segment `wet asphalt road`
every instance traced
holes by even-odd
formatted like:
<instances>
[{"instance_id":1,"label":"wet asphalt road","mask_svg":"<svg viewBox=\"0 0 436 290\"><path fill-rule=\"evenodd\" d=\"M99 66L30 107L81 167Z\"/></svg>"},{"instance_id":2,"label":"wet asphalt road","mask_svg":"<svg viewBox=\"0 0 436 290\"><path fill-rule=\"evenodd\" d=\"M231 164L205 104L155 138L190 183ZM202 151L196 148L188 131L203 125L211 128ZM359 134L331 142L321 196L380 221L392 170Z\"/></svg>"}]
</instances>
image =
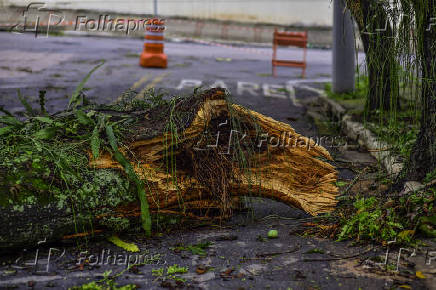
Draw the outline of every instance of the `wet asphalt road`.
<instances>
[{"instance_id":1,"label":"wet asphalt road","mask_svg":"<svg viewBox=\"0 0 436 290\"><path fill-rule=\"evenodd\" d=\"M35 267L36 248L2 253L0 260L0 288L44 289L48 288L63 289L102 278L102 272L112 269L112 274L120 273L115 280L120 285L132 283L147 289L182 286L210 289L375 289L389 288L396 283L393 278L357 274L353 269L357 259L330 259L352 256L367 249L330 241L299 236L292 232L309 217L303 212L272 201L253 200L249 212L236 214L229 223L218 227L208 226L190 230L174 230L169 234L146 239L140 234L123 236L125 240L136 242L148 263L124 272L127 263L134 263L136 257L102 240L92 241L80 249L71 244L40 245ZM314 92L304 86L323 87L322 83L330 80L331 54L329 50L309 50L307 79L301 79L299 69L278 69L279 77L273 78L270 74L271 48L239 49L192 43L167 43L165 48L169 58L168 69L145 69L137 66L143 42L139 39L82 37L63 37L35 38L31 34L17 35L2 32L0 38L0 105L17 114L23 111L16 92L18 87L36 108L39 89L47 90L49 112L61 111L68 102L68 97L81 80L100 60L106 63L93 75L85 86L86 95L92 100L102 103L112 102L123 92L130 88L140 91L150 88L160 89L172 94L188 94L196 86L220 86L229 88L236 102L281 121L289 123L300 133L307 136L317 136L316 128L306 115L305 100L316 97ZM152 276L152 269L164 269L173 264L189 267L188 273L179 275L185 282L178 285L173 278L162 284L162 277ZM185 251L173 251L173 247L193 245L202 242L212 242L204 256ZM265 239L268 230L273 228L279 231L278 239ZM301 57L301 51L291 50L279 52L289 57ZM207 268L207 273L197 274L197 268ZM375 255L379 252L364 252Z\"/></svg>"},{"instance_id":2,"label":"wet asphalt road","mask_svg":"<svg viewBox=\"0 0 436 290\"><path fill-rule=\"evenodd\" d=\"M33 34L16 34L0 31L0 104L14 112L21 111L22 107L17 98L17 87L37 106L37 96L40 89L47 90L48 108L51 112L63 109L68 101L68 97L83 78L99 61L104 60L106 64L93 74L85 87L86 95L91 99L101 103L112 102L123 92L132 87L138 91L153 87L162 89L171 94L191 93L194 86L208 87L213 86L227 87L239 103L281 121L288 122L290 118L299 120L290 122L298 132L307 135L311 133L306 121L301 119L305 111L304 107L298 105L298 100L314 94L298 87L304 84L330 81L331 65L331 51L312 49L308 50L308 67L306 79L301 79L301 69L278 68L278 77L271 77L271 48L229 48L193 43L167 43L164 47L169 59L168 69L144 69L138 65L143 43L142 39L124 38L67 37L41 37L35 38ZM292 59L300 59L303 51L296 49L279 50L279 56Z\"/></svg>"}]
</instances>

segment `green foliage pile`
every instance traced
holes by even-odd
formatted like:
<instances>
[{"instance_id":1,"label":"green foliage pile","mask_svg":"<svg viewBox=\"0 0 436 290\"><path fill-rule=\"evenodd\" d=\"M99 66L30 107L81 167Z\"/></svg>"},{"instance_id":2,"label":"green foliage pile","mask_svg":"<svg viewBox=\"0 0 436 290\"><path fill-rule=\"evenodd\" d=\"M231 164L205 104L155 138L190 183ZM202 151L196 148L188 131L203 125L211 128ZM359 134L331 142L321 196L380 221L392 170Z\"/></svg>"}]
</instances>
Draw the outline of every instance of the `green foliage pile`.
<instances>
[{"instance_id":1,"label":"green foliage pile","mask_svg":"<svg viewBox=\"0 0 436 290\"><path fill-rule=\"evenodd\" d=\"M436 237L436 189L429 188L426 190L419 191L394 199L382 200L374 196L358 198L354 201L351 217L347 214L341 221L342 226L341 231L338 236L339 241L350 239L354 239L358 241L370 241L384 244L390 241L395 241L400 244L409 244L415 242L418 234L428 237Z\"/></svg>"},{"instance_id":2,"label":"green foliage pile","mask_svg":"<svg viewBox=\"0 0 436 290\"><path fill-rule=\"evenodd\" d=\"M26 110L26 119L20 119L1 107L0 126L0 205L22 211L26 205L42 205L55 202L59 209L71 210L75 213L90 211L95 215L107 216L110 209L139 199L141 204L141 225L149 236L151 232L151 221L144 184L137 176L131 164L118 148L123 146L123 137L138 118L123 112L133 110L144 110L164 104L163 96L150 91L149 96L139 100L130 99L113 106L99 106L88 103L82 90L91 73L100 67L103 63L95 67L82 81L72 95L67 110L50 116L45 111L45 92L40 93L40 110L36 111L29 105L24 97L18 94ZM124 173L113 170L94 170L89 167L90 158L98 158L102 151L108 152L124 167ZM128 220L108 217L101 220L103 224L119 231L129 227Z\"/></svg>"},{"instance_id":3,"label":"green foliage pile","mask_svg":"<svg viewBox=\"0 0 436 290\"><path fill-rule=\"evenodd\" d=\"M152 222L146 194L152 190L152 186L138 177L135 170L140 162L123 142L130 142L134 138L151 138L161 134L165 136L163 158L161 168L168 176L167 182L178 188L177 163L176 151L180 150L183 130L191 121L206 95L195 89L193 97L184 99L177 97L166 100L163 95L151 90L141 97L134 91L128 91L121 96L116 104L108 105L99 105L90 103L83 92L84 85L90 76L103 64L99 64L89 73L74 91L65 110L52 115L48 114L45 108L45 92L40 93L40 108L36 111L20 93L20 99L26 111L25 118L19 118L0 107L0 206L22 212L27 205L39 207L56 204L58 210L72 213L75 219L76 233L91 231L96 216L99 224L118 232L129 229L131 220L120 216L114 211L121 206L140 200L141 224L147 235L151 235ZM234 135L236 147L230 156L219 154L217 149L211 153L197 154L193 161L198 180L220 200L227 215L230 211L229 183L216 174L217 170L226 176L226 180L231 179L231 163L235 161L243 168L251 168L247 155L254 154L257 142L241 144ZM124 171L95 169L89 167L91 159L98 159L103 152L108 153L123 167ZM230 126L240 132L246 131L244 126L258 126L250 124L242 124L234 112L230 112ZM213 132L206 132L203 141L214 140ZM183 197L180 193L178 199L180 209L185 212ZM210 159L221 160L219 164L209 165ZM159 227L160 218L158 213L156 225ZM143 130L136 130L145 126Z\"/></svg>"}]
</instances>

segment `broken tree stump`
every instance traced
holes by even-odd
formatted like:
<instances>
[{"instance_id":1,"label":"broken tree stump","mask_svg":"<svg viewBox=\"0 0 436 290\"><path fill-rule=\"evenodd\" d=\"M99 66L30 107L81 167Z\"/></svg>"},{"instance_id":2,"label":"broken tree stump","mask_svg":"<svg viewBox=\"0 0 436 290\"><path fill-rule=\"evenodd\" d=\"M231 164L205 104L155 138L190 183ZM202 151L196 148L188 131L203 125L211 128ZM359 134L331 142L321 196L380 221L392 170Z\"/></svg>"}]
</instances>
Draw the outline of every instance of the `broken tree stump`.
<instances>
[{"instance_id":1,"label":"broken tree stump","mask_svg":"<svg viewBox=\"0 0 436 290\"><path fill-rule=\"evenodd\" d=\"M224 89L212 89L186 98L177 98L157 105L147 110L129 110L130 99L120 101L124 106L124 112L104 108L99 110L116 119L122 115L134 116L136 121L125 133L118 149L130 162L136 174L143 182L149 207L154 212L177 211L188 215L191 210L211 207L220 208L222 217L230 217L233 206L241 196L258 197L273 199L298 208L312 215L330 212L335 207L338 190L335 184L337 173L334 167L326 161L332 160L327 150L310 139L300 135L290 126L230 102ZM98 206L98 211L88 210L78 217L71 205L61 208L52 204L27 206L18 211L8 207L1 207L0 216L3 226L0 232L0 248L28 245L43 239L55 240L86 228L85 224L93 224L106 217L138 216L138 202L127 199L116 205ZM89 168L96 171L123 173L123 168L108 151L103 151L96 159L88 149ZM100 187L99 199L103 201L108 198ZM111 208L107 213L100 211L104 207Z\"/></svg>"},{"instance_id":2,"label":"broken tree stump","mask_svg":"<svg viewBox=\"0 0 436 290\"><path fill-rule=\"evenodd\" d=\"M168 183L172 178L171 174L160 169L168 151L172 145L167 141L174 138L169 131L152 138L142 138L140 134L126 147L141 161L140 165L135 167L136 173L153 186L148 199L151 208L165 208L177 204L180 195L186 201L214 199L205 189L205 185L197 179L193 170L195 158L190 155L200 154L218 144L202 144L204 148L198 148L199 141L208 127L217 136L219 132L226 137L217 155L225 156L234 154L233 149L241 144L234 144L234 139L228 140L232 137L240 138L245 135L258 151L246 156L251 166L244 168L234 160L226 164L232 172L231 177L227 181L232 196L257 196L274 199L303 210L312 215L329 212L336 204L337 187L333 184L336 180L336 172L333 166L321 159L332 160L326 149L318 145L313 141L296 133L288 124L282 123L240 106L228 103L222 90L208 91L199 104L192 122L179 134L178 149L173 152L178 178L177 184ZM97 168L120 168L122 167L107 154L97 160L91 161L90 166ZM245 125L246 132L237 132L239 136L230 136L229 130L237 131L228 126L219 131L219 123L227 125L232 117ZM210 128L211 124L215 124L216 128ZM208 162L217 162L217 160L208 160ZM137 130L147 130L143 127ZM183 105L182 101L176 105Z\"/></svg>"}]
</instances>

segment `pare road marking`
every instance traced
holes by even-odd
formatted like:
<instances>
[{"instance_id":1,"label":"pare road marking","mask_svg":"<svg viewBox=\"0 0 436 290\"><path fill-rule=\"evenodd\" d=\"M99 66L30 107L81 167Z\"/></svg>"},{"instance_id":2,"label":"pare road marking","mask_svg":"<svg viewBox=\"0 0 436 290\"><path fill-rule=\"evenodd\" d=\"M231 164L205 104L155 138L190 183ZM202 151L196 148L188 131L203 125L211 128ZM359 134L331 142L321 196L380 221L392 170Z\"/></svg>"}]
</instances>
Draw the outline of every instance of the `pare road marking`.
<instances>
[{"instance_id":1,"label":"pare road marking","mask_svg":"<svg viewBox=\"0 0 436 290\"><path fill-rule=\"evenodd\" d=\"M266 83L260 84L252 82L240 81L236 81L236 95L243 95L258 96L262 95L265 97L271 98L290 99L295 106L301 106L295 96L295 91L294 86L288 83L284 85L274 84L268 84ZM209 87L211 88L216 87L224 88L229 90L229 86L225 82L221 80L216 80L212 83L208 84L204 84L202 80L192 79L182 79L176 89L181 90L190 88Z\"/></svg>"}]
</instances>

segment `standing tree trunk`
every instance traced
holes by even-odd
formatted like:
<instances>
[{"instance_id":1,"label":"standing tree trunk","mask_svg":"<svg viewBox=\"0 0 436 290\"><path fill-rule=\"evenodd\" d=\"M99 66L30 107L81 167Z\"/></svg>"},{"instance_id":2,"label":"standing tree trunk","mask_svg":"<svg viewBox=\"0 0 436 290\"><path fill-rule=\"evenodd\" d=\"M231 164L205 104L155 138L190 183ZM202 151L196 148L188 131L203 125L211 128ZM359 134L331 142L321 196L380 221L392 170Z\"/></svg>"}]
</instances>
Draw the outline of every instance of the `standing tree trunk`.
<instances>
[{"instance_id":1,"label":"standing tree trunk","mask_svg":"<svg viewBox=\"0 0 436 290\"><path fill-rule=\"evenodd\" d=\"M429 173L436 169L436 68L436 27L432 26L432 20L436 13L436 0L416 0L412 1L416 16L417 53L418 60L421 70L421 82L422 86L421 97L421 104L422 110L420 131L411 153L405 175L406 180L421 180Z\"/></svg>"},{"instance_id":2,"label":"standing tree trunk","mask_svg":"<svg viewBox=\"0 0 436 290\"><path fill-rule=\"evenodd\" d=\"M393 30L387 14L382 4L377 1L366 0L354 1L347 0L347 5L351 11L358 25L366 56L366 61L369 84L366 105L367 111L371 113L377 110L389 111L396 108L399 104L398 96L399 92L399 82L398 80L395 56L395 43L393 35Z\"/></svg>"}]
</instances>

